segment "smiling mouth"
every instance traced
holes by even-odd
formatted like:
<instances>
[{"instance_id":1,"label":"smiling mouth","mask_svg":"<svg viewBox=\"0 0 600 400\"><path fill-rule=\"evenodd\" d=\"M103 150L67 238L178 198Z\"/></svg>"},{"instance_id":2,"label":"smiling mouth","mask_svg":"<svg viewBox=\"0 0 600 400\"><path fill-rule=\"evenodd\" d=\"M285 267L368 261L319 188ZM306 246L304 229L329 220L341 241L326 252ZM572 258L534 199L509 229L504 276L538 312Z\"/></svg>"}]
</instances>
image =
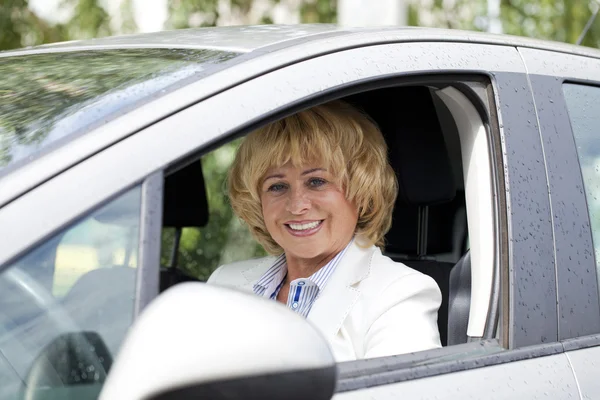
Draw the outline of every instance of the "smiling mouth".
<instances>
[{"instance_id":1,"label":"smiling mouth","mask_svg":"<svg viewBox=\"0 0 600 400\"><path fill-rule=\"evenodd\" d=\"M292 235L297 236L306 236L311 235L317 232L322 226L323 220L318 220L320 221L315 221L307 223L303 223L299 224L293 223L285 224L287 229Z\"/></svg>"}]
</instances>

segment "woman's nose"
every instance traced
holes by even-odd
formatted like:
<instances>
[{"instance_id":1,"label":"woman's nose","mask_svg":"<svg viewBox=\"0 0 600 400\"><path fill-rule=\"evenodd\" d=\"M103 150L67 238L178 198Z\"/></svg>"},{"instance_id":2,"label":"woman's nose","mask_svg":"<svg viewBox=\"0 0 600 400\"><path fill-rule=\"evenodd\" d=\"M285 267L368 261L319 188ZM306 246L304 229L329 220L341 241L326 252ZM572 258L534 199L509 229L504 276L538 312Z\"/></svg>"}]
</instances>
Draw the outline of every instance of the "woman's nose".
<instances>
[{"instance_id":1,"label":"woman's nose","mask_svg":"<svg viewBox=\"0 0 600 400\"><path fill-rule=\"evenodd\" d=\"M286 207L287 211L295 215L299 215L304 213L310 209L311 203L307 196L305 191L301 189L295 189L290 191Z\"/></svg>"}]
</instances>

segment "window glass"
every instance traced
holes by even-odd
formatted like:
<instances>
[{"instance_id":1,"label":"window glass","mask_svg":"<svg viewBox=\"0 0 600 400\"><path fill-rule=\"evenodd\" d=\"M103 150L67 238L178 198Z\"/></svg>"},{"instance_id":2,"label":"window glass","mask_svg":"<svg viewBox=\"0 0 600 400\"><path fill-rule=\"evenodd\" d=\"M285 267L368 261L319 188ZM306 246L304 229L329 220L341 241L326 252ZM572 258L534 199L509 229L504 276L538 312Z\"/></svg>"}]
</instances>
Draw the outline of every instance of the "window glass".
<instances>
[{"instance_id":1,"label":"window glass","mask_svg":"<svg viewBox=\"0 0 600 400\"><path fill-rule=\"evenodd\" d=\"M57 248L56 256L52 291L55 296L62 297L70 290L80 277L92 270L109 266L120 266L135 267L137 263L137 247L134 243L138 236L138 224L130 225L126 224L116 225L101 223L94 219L90 219L67 232L63 237Z\"/></svg>"},{"instance_id":2,"label":"window glass","mask_svg":"<svg viewBox=\"0 0 600 400\"><path fill-rule=\"evenodd\" d=\"M177 264L179 270L196 279L206 280L219 265L266 255L263 249L253 238L246 227L234 214L228 200L226 178L229 168L232 163L237 149L241 142L241 138L233 142L224 145L202 157L201 161L208 206L208 219L205 225L200 227L184 227L182 231ZM163 233L161 265L170 267L170 258L174 243L175 228L165 226ZM190 182L191 186L198 182Z\"/></svg>"},{"instance_id":3,"label":"window glass","mask_svg":"<svg viewBox=\"0 0 600 400\"><path fill-rule=\"evenodd\" d=\"M98 122L103 123L125 112L141 101L164 94L186 79L196 79L212 65L225 62L235 57L238 53L210 50L170 49L121 49L113 50L81 51L25 55L0 58L0 74L3 78L0 90L0 174L5 167L26 159L71 134L91 129Z\"/></svg>"},{"instance_id":4,"label":"window glass","mask_svg":"<svg viewBox=\"0 0 600 400\"><path fill-rule=\"evenodd\" d=\"M140 188L136 187L59 233L0 271L0 399L37 398L36 393L46 390L50 398L96 398L112 362L133 319L140 215Z\"/></svg>"},{"instance_id":5,"label":"window glass","mask_svg":"<svg viewBox=\"0 0 600 400\"><path fill-rule=\"evenodd\" d=\"M591 225L597 269L600 269L600 87L571 84L564 84L563 89L570 118L582 172Z\"/></svg>"}]
</instances>

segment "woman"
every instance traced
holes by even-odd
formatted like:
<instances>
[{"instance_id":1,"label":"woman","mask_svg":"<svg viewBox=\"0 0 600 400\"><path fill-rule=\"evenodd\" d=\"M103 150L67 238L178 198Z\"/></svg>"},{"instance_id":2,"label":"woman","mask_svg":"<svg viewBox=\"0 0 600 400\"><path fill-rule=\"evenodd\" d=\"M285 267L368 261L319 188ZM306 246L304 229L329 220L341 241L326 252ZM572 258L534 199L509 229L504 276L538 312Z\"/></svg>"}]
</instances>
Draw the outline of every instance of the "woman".
<instances>
[{"instance_id":1,"label":"woman","mask_svg":"<svg viewBox=\"0 0 600 400\"><path fill-rule=\"evenodd\" d=\"M234 211L249 227L253 235L273 257L224 265L217 269L209 279L209 283L236 287L282 303L312 322L326 337L338 361L384 356L424 350L441 346L436 323L441 294L434 280L400 263L395 262L381 253L385 234L390 228L392 211L397 193L396 177L387 159L387 147L381 132L367 117L345 102L334 101L296 114L270 124L248 135L239 150L229 174L229 196Z\"/></svg>"}]
</instances>

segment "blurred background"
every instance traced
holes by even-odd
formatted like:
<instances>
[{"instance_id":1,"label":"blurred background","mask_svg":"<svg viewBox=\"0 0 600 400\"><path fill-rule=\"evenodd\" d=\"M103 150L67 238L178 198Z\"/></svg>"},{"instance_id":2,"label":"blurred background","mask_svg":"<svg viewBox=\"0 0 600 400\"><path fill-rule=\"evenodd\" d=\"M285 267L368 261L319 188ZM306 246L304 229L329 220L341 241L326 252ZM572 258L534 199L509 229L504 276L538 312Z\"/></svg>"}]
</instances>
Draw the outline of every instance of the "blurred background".
<instances>
[{"instance_id":1,"label":"blurred background","mask_svg":"<svg viewBox=\"0 0 600 400\"><path fill-rule=\"evenodd\" d=\"M593 14L598 10L600 0L0 0L0 51L45 43L133 33L210 26L259 24L332 23L344 26L408 25L486 31L576 43ZM600 21L591 24L581 44L597 48L600 43Z\"/></svg>"}]
</instances>

